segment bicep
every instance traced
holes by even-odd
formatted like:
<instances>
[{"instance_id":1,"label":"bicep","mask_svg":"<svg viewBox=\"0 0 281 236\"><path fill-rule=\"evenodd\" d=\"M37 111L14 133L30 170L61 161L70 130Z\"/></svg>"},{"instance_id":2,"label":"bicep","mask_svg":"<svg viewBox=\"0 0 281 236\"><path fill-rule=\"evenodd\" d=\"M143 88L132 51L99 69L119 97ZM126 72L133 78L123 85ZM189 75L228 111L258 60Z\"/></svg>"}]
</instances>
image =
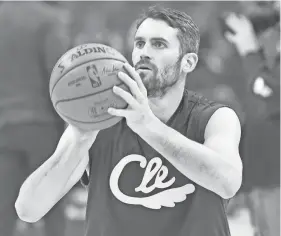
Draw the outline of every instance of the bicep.
<instances>
[{"instance_id":1,"label":"bicep","mask_svg":"<svg viewBox=\"0 0 281 236\"><path fill-rule=\"evenodd\" d=\"M216 152L223 155L227 160L240 169L242 168L242 164L239 152L239 146L241 135L241 127L240 122L237 115L232 109L225 107L219 109L213 114L208 123L205 130L205 140L204 145Z\"/></svg>"}]
</instances>

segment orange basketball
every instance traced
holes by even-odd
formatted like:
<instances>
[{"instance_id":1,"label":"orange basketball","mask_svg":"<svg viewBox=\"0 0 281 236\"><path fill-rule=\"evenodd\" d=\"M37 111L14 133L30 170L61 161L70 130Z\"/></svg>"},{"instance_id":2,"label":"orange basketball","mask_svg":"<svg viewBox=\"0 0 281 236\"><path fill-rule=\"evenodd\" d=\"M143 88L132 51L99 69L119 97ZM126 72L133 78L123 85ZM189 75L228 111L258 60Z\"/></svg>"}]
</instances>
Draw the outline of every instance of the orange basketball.
<instances>
[{"instance_id":1,"label":"orange basketball","mask_svg":"<svg viewBox=\"0 0 281 236\"><path fill-rule=\"evenodd\" d=\"M112 126L121 120L121 117L110 116L107 111L108 107L113 107L122 109L127 107L127 103L121 98L113 93L112 89L115 85L129 91L128 87L117 77L117 71L123 71L123 64L127 61L123 55L116 50L106 45L93 43L94 44L85 44L75 47L68 51L59 59L54 68L51 75L49 87L51 100L55 109L62 119L68 123L85 130L101 130Z\"/></svg>"}]
</instances>

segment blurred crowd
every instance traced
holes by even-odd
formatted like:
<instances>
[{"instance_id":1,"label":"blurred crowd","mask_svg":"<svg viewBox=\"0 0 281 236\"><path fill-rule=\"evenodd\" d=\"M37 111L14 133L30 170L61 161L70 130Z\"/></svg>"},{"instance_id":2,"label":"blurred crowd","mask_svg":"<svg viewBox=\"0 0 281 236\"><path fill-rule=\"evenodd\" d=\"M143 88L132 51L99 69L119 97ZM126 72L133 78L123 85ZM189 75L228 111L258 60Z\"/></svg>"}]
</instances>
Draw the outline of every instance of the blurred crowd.
<instances>
[{"instance_id":1,"label":"blurred crowd","mask_svg":"<svg viewBox=\"0 0 281 236\"><path fill-rule=\"evenodd\" d=\"M54 111L49 99L48 80L53 67L60 56L69 49L80 44L92 42L107 44L120 51L131 63L131 52L136 23L135 19L150 5L160 5L185 11L194 19L200 29L201 41L199 52L199 62L196 69L187 78L187 88L202 94L208 98L228 105L236 111L242 124L242 139L240 145L240 150L244 168L243 184L238 194L230 202L228 211L230 215L242 208L247 208L251 214L251 222L255 230L256 236L276 236L280 234L280 114L280 1L258 1L252 2L244 1L228 2L202 1L174 2L133 2L0 2L0 179L0 236L11 236L15 224L16 216L13 206L19 187L25 178L52 154L64 129L64 124ZM62 235L65 225L63 207L59 205L45 217L46 236Z\"/></svg>"}]
</instances>

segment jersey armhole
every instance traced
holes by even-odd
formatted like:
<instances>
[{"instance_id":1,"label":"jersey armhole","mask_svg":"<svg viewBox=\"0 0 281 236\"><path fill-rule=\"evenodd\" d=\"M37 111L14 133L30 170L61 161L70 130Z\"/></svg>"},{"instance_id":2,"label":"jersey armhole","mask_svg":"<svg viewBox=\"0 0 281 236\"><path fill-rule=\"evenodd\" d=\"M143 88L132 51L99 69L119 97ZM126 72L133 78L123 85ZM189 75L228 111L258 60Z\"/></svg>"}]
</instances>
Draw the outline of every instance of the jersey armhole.
<instances>
[{"instance_id":1,"label":"jersey armhole","mask_svg":"<svg viewBox=\"0 0 281 236\"><path fill-rule=\"evenodd\" d=\"M205 140L205 130L208 123L212 115L219 109L223 107L228 107L229 109L229 106L221 104L215 102L211 102L208 106L208 104L204 105L206 104L199 105L198 110L196 114L196 119L198 119L198 137L201 143L203 144ZM202 106L203 105L205 106ZM201 106L203 107L200 107Z\"/></svg>"}]
</instances>

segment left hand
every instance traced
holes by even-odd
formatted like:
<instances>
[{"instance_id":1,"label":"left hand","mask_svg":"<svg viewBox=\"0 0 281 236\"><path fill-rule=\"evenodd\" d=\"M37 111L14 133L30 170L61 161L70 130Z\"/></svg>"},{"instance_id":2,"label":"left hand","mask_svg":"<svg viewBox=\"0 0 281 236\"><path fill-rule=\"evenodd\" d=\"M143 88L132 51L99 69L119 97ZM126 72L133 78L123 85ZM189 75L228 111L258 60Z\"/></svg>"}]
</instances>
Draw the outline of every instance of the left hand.
<instances>
[{"instance_id":1,"label":"left hand","mask_svg":"<svg viewBox=\"0 0 281 236\"><path fill-rule=\"evenodd\" d=\"M127 74L123 72L118 72L118 76L129 88L131 93L128 92L117 86L113 86L113 92L117 95L123 99L128 103L128 107L125 109L121 109L109 108L108 113L115 116L125 117L127 124L134 132L139 134L142 129L148 124L153 121L156 117L150 108L149 103L147 96L147 91L139 75L132 66L131 67L128 63L124 63L124 69L129 73Z\"/></svg>"}]
</instances>

